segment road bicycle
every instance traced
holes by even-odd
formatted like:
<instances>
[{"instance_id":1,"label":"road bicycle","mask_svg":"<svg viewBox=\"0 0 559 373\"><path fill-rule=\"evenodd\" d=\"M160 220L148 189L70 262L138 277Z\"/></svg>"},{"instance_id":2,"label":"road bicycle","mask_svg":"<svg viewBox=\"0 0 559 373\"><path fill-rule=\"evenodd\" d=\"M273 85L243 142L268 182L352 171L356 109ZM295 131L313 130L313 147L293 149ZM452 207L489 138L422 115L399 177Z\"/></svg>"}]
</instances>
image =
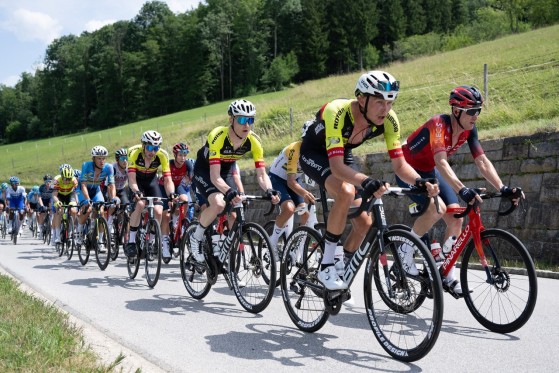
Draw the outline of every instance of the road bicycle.
<instances>
[{"instance_id":1,"label":"road bicycle","mask_svg":"<svg viewBox=\"0 0 559 373\"><path fill-rule=\"evenodd\" d=\"M460 277L463 294L459 295L443 282L443 289L457 299L463 297L468 308L478 322L491 331L499 333L511 333L522 327L530 318L536 304L537 296L537 276L531 256L522 242L512 234L499 228L485 228L481 219L481 204L476 200L473 204L466 207L452 208L447 209L447 213L452 214L457 218L468 217L468 221L452 248L440 266L439 271L442 277L446 277L462 254ZM511 200L522 196L522 189L518 188L514 196L505 197L500 193L486 193L481 189L475 189L483 200L501 198L501 207L511 205L504 211L498 210L498 216L506 216L513 212L517 206Z\"/></svg>"},{"instance_id":2,"label":"road bicycle","mask_svg":"<svg viewBox=\"0 0 559 373\"><path fill-rule=\"evenodd\" d=\"M59 256L66 255L68 261L72 258L75 247L75 219L71 216L70 211L71 208L78 208L74 205L63 204L59 207L63 209L62 214L60 234L60 243L56 243L56 250Z\"/></svg>"},{"instance_id":3,"label":"road bicycle","mask_svg":"<svg viewBox=\"0 0 559 373\"><path fill-rule=\"evenodd\" d=\"M8 214L12 216L11 225L12 230L11 231L11 241L12 241L14 245L16 245L20 229L22 222L19 218L19 214L18 209L10 208L8 208Z\"/></svg>"},{"instance_id":4,"label":"road bicycle","mask_svg":"<svg viewBox=\"0 0 559 373\"><path fill-rule=\"evenodd\" d=\"M117 208L114 213L114 215L111 238L111 252L110 259L113 261L117 259L121 247L123 247L128 241L129 232L130 210L129 210L133 203L121 203Z\"/></svg>"},{"instance_id":5,"label":"road bicycle","mask_svg":"<svg viewBox=\"0 0 559 373\"><path fill-rule=\"evenodd\" d=\"M163 198L157 197L148 197L142 196L140 199L148 202L142 213L135 240L137 249L137 255L127 259L127 266L129 277L133 280L137 275L141 260L144 258L146 279L149 287L152 288L157 284L159 278L162 258L161 231L159 223L154 217L154 201L163 200Z\"/></svg>"},{"instance_id":6,"label":"road bicycle","mask_svg":"<svg viewBox=\"0 0 559 373\"><path fill-rule=\"evenodd\" d=\"M77 244L76 248L81 265L86 265L89 259L90 251L94 250L98 266L102 270L106 269L110 260L111 245L111 241L107 222L102 213L103 206L112 204L101 201L94 201L89 204L91 204L92 210L84 225L81 233L83 240L81 244ZM91 216L95 216L95 218L91 218Z\"/></svg>"},{"instance_id":7,"label":"road bicycle","mask_svg":"<svg viewBox=\"0 0 559 373\"><path fill-rule=\"evenodd\" d=\"M421 240L405 230L389 229L385 216L382 199L371 198L370 202L363 200L358 210L350 213L347 218L357 217L363 210L373 214L374 220L362 243L346 265L342 278L349 288L345 290L327 290L317 278L324 251L324 237L315 230L305 226L295 229L286 244L280 270L282 298L290 318L299 329L308 332L317 331L325 324L330 315L338 315L343 302L351 297L350 288L360 268L367 259L364 281L364 293L366 314L374 335L384 350L397 360L409 362L421 359L432 349L439 335L443 314L443 299L441 278L436 274L437 268L430 251ZM412 275L405 272L398 251L402 245L408 245L416 251L418 275ZM402 188L390 187L385 194L398 197L408 194L427 194L415 188ZM427 210L427 205L421 213Z\"/></svg>"},{"instance_id":8,"label":"road bicycle","mask_svg":"<svg viewBox=\"0 0 559 373\"><path fill-rule=\"evenodd\" d=\"M43 243L47 245L50 245L52 233L52 225L51 227L52 219L52 212L50 207L46 207L45 216L42 226L42 231L41 229Z\"/></svg>"},{"instance_id":9,"label":"road bicycle","mask_svg":"<svg viewBox=\"0 0 559 373\"><path fill-rule=\"evenodd\" d=\"M38 228L37 215L37 211L33 209L31 219L29 226L32 232L32 236L33 238L37 238L38 234Z\"/></svg>"},{"instance_id":10,"label":"road bicycle","mask_svg":"<svg viewBox=\"0 0 559 373\"><path fill-rule=\"evenodd\" d=\"M169 228L169 249L171 253L176 259L180 254L180 243L185 232L191 222L187 215L188 209L194 206L196 202L184 201L174 203L170 211ZM175 225L172 218L175 213L177 208L179 209L179 214ZM168 258L162 258L163 262L167 265L171 259L170 257Z\"/></svg>"},{"instance_id":11,"label":"road bicycle","mask_svg":"<svg viewBox=\"0 0 559 373\"><path fill-rule=\"evenodd\" d=\"M2 211L0 214L0 233L2 237L2 239L4 239L6 238L7 230L7 219L5 211Z\"/></svg>"},{"instance_id":12,"label":"road bicycle","mask_svg":"<svg viewBox=\"0 0 559 373\"><path fill-rule=\"evenodd\" d=\"M239 202L233 206L236 216L233 226L227 233L222 241L218 243L219 250L214 251L212 239L217 233L212 225L206 229L203 239L200 243L206 259L204 263L197 262L191 254L190 243L190 237L196 229L199 223L192 223L187 229L181 242L180 259L181 274L186 291L195 299L203 299L217 281L219 274L223 275L229 289L233 291L242 307L247 311L253 313L262 312L269 304L273 296L276 280L276 260L267 234L263 227L256 223L246 221L243 203ZM269 197L241 195L243 201L265 200L271 202ZM231 207L229 203L224 214Z\"/></svg>"}]
</instances>

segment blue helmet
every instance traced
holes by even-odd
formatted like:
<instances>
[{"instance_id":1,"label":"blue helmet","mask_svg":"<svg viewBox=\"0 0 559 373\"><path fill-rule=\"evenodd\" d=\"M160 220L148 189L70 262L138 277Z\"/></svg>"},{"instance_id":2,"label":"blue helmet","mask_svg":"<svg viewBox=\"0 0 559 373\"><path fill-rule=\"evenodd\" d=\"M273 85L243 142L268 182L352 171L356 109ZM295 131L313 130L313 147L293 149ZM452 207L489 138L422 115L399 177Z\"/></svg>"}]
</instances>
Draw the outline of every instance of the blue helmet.
<instances>
[{"instance_id":1,"label":"blue helmet","mask_svg":"<svg viewBox=\"0 0 559 373\"><path fill-rule=\"evenodd\" d=\"M81 176L81 170L77 169L74 169L74 178L75 176L78 180Z\"/></svg>"},{"instance_id":2,"label":"blue helmet","mask_svg":"<svg viewBox=\"0 0 559 373\"><path fill-rule=\"evenodd\" d=\"M39 192L39 187L40 186L36 185L32 187L32 191L36 193Z\"/></svg>"},{"instance_id":3,"label":"blue helmet","mask_svg":"<svg viewBox=\"0 0 559 373\"><path fill-rule=\"evenodd\" d=\"M13 177L10 177L9 182L10 180L10 184L19 184L20 182L19 178L15 176L11 176Z\"/></svg>"},{"instance_id":4,"label":"blue helmet","mask_svg":"<svg viewBox=\"0 0 559 373\"><path fill-rule=\"evenodd\" d=\"M0 190L6 190L8 188L8 184L4 182L4 184L3 182L0 186Z\"/></svg>"}]
</instances>

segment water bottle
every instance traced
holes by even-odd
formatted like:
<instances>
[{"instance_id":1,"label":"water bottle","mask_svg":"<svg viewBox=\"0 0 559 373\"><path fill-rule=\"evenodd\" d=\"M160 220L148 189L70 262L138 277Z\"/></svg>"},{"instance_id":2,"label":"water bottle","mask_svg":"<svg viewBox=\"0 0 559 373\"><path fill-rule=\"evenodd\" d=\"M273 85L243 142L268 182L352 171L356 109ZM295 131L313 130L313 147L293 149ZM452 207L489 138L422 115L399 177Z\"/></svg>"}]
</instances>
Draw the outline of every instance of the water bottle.
<instances>
[{"instance_id":1,"label":"water bottle","mask_svg":"<svg viewBox=\"0 0 559 373\"><path fill-rule=\"evenodd\" d=\"M439 242L433 241L430 246L432 255L435 260L436 263L440 263L443 261L443 257L441 255L441 246Z\"/></svg>"},{"instance_id":2,"label":"water bottle","mask_svg":"<svg viewBox=\"0 0 559 373\"><path fill-rule=\"evenodd\" d=\"M441 254L443 259L444 260L448 254L452 249L456 240L456 236L450 236L443 245Z\"/></svg>"}]
</instances>

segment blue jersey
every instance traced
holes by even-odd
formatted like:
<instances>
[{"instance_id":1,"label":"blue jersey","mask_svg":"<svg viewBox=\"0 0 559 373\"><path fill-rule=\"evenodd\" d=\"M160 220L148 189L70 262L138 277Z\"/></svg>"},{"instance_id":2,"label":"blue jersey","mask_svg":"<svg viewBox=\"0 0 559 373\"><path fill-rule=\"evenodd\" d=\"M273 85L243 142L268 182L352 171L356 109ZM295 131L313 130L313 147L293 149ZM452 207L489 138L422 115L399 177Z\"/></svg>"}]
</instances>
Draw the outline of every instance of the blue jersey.
<instances>
[{"instance_id":1,"label":"blue jersey","mask_svg":"<svg viewBox=\"0 0 559 373\"><path fill-rule=\"evenodd\" d=\"M41 198L41 196L40 192L34 192L33 190L29 192L27 198L29 203L35 203L33 204L39 203L39 198Z\"/></svg>"},{"instance_id":2,"label":"blue jersey","mask_svg":"<svg viewBox=\"0 0 559 373\"><path fill-rule=\"evenodd\" d=\"M114 170L111 164L106 163L96 179L95 177L95 170L93 161L83 162L82 169L82 173L80 179L80 183L86 182L88 189L99 187L102 181L106 180L107 185L114 184Z\"/></svg>"}]
</instances>

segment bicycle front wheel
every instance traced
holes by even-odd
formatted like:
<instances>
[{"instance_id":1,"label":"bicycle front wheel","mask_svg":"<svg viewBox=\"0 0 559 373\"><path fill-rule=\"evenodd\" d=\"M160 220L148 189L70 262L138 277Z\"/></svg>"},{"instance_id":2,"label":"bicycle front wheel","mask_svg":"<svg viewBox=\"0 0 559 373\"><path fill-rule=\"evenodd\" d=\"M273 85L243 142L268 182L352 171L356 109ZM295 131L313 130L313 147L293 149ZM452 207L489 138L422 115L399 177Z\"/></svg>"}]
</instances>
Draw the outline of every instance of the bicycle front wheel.
<instances>
[{"instance_id":1,"label":"bicycle front wheel","mask_svg":"<svg viewBox=\"0 0 559 373\"><path fill-rule=\"evenodd\" d=\"M461 271L461 283L465 301L470 311L477 321L489 330L500 333L510 333L522 327L530 318L535 306L537 297L537 278L533 262L526 248L514 235L499 229L488 229L481 232L482 246L487 266L483 266L473 241L470 241L464 252Z\"/></svg>"},{"instance_id":2,"label":"bicycle front wheel","mask_svg":"<svg viewBox=\"0 0 559 373\"><path fill-rule=\"evenodd\" d=\"M67 256L67 260L71 260L73 253L75 244L74 237L74 231L75 227L73 218L71 217L70 217L67 224L67 228L66 233L64 238L66 255Z\"/></svg>"},{"instance_id":3,"label":"bicycle front wheel","mask_svg":"<svg viewBox=\"0 0 559 373\"><path fill-rule=\"evenodd\" d=\"M385 246L384 252L380 253L380 245L378 239L374 242L364 279L364 293L366 312L371 327L376 338L385 351L397 360L411 362L423 358L433 347L440 332L443 315L443 296L441 280L430 252L420 239L413 236L407 231L395 229L385 232L383 237ZM414 257L417 273L408 274L403 268L398 252L403 245L411 246L415 253ZM408 246L405 251L411 250Z\"/></svg>"},{"instance_id":4,"label":"bicycle front wheel","mask_svg":"<svg viewBox=\"0 0 559 373\"><path fill-rule=\"evenodd\" d=\"M276 283L276 262L269 239L268 235L262 226L258 224L250 222L243 225L242 230L241 237L233 242L232 248L229 258L229 276L236 296L243 308L249 312L254 313L258 313L264 310L268 305L272 299Z\"/></svg>"},{"instance_id":5,"label":"bicycle front wheel","mask_svg":"<svg viewBox=\"0 0 559 373\"><path fill-rule=\"evenodd\" d=\"M145 269L147 284L152 288L157 284L159 278L161 266L161 233L159 223L153 219L149 219L146 228L146 238L145 238L143 250L145 250Z\"/></svg>"},{"instance_id":6,"label":"bicycle front wheel","mask_svg":"<svg viewBox=\"0 0 559 373\"><path fill-rule=\"evenodd\" d=\"M179 245L180 255L180 266L183 283L188 293L195 299L203 299L208 293L212 286L208 278L208 269L206 263L197 263L191 254L189 243L190 237L196 229L199 223L191 223L188 227L182 237ZM207 245L206 235L204 235L204 240L199 244L203 245Z\"/></svg>"},{"instance_id":7,"label":"bicycle front wheel","mask_svg":"<svg viewBox=\"0 0 559 373\"><path fill-rule=\"evenodd\" d=\"M289 316L295 325L301 330L308 332L314 332L320 329L325 324L329 317L323 298L324 288L317 278L324 250L323 241L319 233L315 230L305 226L294 229L287 242L281 263L280 274L282 298Z\"/></svg>"},{"instance_id":8,"label":"bicycle front wheel","mask_svg":"<svg viewBox=\"0 0 559 373\"><path fill-rule=\"evenodd\" d=\"M111 242L107 222L105 218L99 215L92 224L95 224L93 240L92 244L95 251L97 261L98 265L101 270L105 270L108 265L110 260Z\"/></svg>"}]
</instances>

